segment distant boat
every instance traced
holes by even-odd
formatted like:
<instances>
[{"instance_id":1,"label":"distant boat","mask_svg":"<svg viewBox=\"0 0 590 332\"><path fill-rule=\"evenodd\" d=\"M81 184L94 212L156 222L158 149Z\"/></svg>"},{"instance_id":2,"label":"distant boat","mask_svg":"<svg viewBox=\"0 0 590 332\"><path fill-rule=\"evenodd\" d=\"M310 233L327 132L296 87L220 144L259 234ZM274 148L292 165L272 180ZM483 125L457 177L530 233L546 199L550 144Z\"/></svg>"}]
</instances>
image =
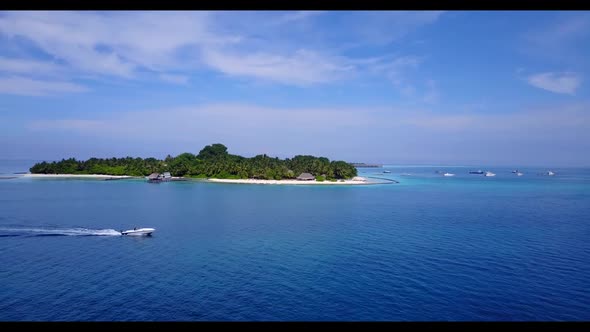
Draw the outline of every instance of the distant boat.
<instances>
[{"instance_id":1,"label":"distant boat","mask_svg":"<svg viewBox=\"0 0 590 332\"><path fill-rule=\"evenodd\" d=\"M516 174L517 176L521 176L524 174L520 172L517 172Z\"/></svg>"},{"instance_id":2,"label":"distant boat","mask_svg":"<svg viewBox=\"0 0 590 332\"><path fill-rule=\"evenodd\" d=\"M517 170L513 170L512 173L519 173L519 171Z\"/></svg>"},{"instance_id":3,"label":"distant boat","mask_svg":"<svg viewBox=\"0 0 590 332\"><path fill-rule=\"evenodd\" d=\"M551 171L548 171L546 174L546 175L551 176L555 175L555 173Z\"/></svg>"},{"instance_id":4,"label":"distant boat","mask_svg":"<svg viewBox=\"0 0 590 332\"><path fill-rule=\"evenodd\" d=\"M383 173L390 173L392 172L388 170L384 170Z\"/></svg>"},{"instance_id":5,"label":"distant boat","mask_svg":"<svg viewBox=\"0 0 590 332\"><path fill-rule=\"evenodd\" d=\"M377 168L382 167L384 166L380 164L376 164L358 163L349 163L353 166L358 168L360 167L373 168Z\"/></svg>"},{"instance_id":6,"label":"distant boat","mask_svg":"<svg viewBox=\"0 0 590 332\"><path fill-rule=\"evenodd\" d=\"M496 175L496 174L489 171L486 171L484 176L488 177L492 177Z\"/></svg>"},{"instance_id":7,"label":"distant boat","mask_svg":"<svg viewBox=\"0 0 590 332\"><path fill-rule=\"evenodd\" d=\"M485 173L481 170L477 170L479 171L469 171L469 174L483 174Z\"/></svg>"},{"instance_id":8,"label":"distant boat","mask_svg":"<svg viewBox=\"0 0 590 332\"><path fill-rule=\"evenodd\" d=\"M445 173L442 175L446 177L455 176L455 174L450 173L446 172L448 173Z\"/></svg>"},{"instance_id":9,"label":"distant boat","mask_svg":"<svg viewBox=\"0 0 590 332\"><path fill-rule=\"evenodd\" d=\"M156 230L153 228L135 228L132 230L121 231L122 236L123 235L134 236L151 236L151 234Z\"/></svg>"}]
</instances>

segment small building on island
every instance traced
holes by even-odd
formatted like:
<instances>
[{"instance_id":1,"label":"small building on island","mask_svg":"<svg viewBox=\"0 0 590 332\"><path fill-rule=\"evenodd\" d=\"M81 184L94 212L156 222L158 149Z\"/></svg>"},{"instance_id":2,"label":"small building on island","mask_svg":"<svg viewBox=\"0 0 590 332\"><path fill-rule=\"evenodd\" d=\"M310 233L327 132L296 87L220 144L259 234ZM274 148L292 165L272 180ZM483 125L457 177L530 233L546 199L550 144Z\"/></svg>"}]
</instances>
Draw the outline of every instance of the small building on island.
<instances>
[{"instance_id":1,"label":"small building on island","mask_svg":"<svg viewBox=\"0 0 590 332\"><path fill-rule=\"evenodd\" d=\"M308 181L315 180L315 178L312 174L308 173L302 173L295 179L302 181Z\"/></svg>"},{"instance_id":2,"label":"small building on island","mask_svg":"<svg viewBox=\"0 0 590 332\"><path fill-rule=\"evenodd\" d=\"M147 178L149 183L150 182L154 182L171 181L172 179L170 172L165 172L161 174L159 173L154 173L150 174Z\"/></svg>"}]
</instances>

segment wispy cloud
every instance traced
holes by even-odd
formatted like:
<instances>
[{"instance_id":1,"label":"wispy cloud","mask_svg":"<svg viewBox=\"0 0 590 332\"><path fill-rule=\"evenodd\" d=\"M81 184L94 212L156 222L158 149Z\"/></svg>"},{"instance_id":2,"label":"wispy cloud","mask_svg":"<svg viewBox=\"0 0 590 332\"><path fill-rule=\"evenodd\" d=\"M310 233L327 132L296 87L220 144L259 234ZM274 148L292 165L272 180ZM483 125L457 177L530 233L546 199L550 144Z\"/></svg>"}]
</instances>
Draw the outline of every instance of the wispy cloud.
<instances>
[{"instance_id":1,"label":"wispy cloud","mask_svg":"<svg viewBox=\"0 0 590 332\"><path fill-rule=\"evenodd\" d=\"M379 77L383 77L390 81L396 90L406 97L410 97L415 95L416 89L414 85L408 77L408 72L419 67L423 60L423 57L404 55L390 55L369 58L365 58L350 60L350 63L356 67L358 72L362 74L367 73Z\"/></svg>"},{"instance_id":2,"label":"wispy cloud","mask_svg":"<svg viewBox=\"0 0 590 332\"><path fill-rule=\"evenodd\" d=\"M546 72L532 75L528 77L528 83L533 86L542 89L556 93L574 95L577 89L580 85L582 81L578 74L569 72Z\"/></svg>"},{"instance_id":3,"label":"wispy cloud","mask_svg":"<svg viewBox=\"0 0 590 332\"><path fill-rule=\"evenodd\" d=\"M64 68L56 64L51 62L26 59L9 58L5 57L0 57L0 72L6 73L21 74L52 74L64 70Z\"/></svg>"},{"instance_id":4,"label":"wispy cloud","mask_svg":"<svg viewBox=\"0 0 590 332\"><path fill-rule=\"evenodd\" d=\"M282 55L261 53L245 54L232 54L228 52L208 51L204 53L204 61L210 66L228 75L245 76L260 78L282 83L298 85L304 86L319 83L323 83L338 80L352 71L354 67L348 64L346 59L321 55L312 51L302 50L297 51L291 55Z\"/></svg>"},{"instance_id":5,"label":"wispy cloud","mask_svg":"<svg viewBox=\"0 0 590 332\"><path fill-rule=\"evenodd\" d=\"M380 43L394 40L421 26L435 22L442 13L438 12L373 12L329 13L312 11L274 13L258 12L239 13L211 12L4 12L0 17L0 35L13 44L25 48L35 46L47 61L0 58L0 68L29 75L29 79L38 79L38 73L59 69L51 63L59 63L61 68L69 69L67 79L107 76L123 79L134 79L147 73L167 82L182 84L188 82L184 78L195 74L204 67L218 71L230 76L259 79L293 85L306 86L340 80L345 77L352 77L362 68L355 64L360 58L352 58L340 53L337 46L344 40L366 43ZM387 77L396 76L395 67L406 65L403 58L388 64L380 62L375 71L384 70ZM319 19L329 15L343 22L338 30Z\"/></svg>"},{"instance_id":6,"label":"wispy cloud","mask_svg":"<svg viewBox=\"0 0 590 332\"><path fill-rule=\"evenodd\" d=\"M393 81L396 81L401 71L410 68L415 68L422 62L422 58L414 56L400 56L389 55L380 57L357 60L357 63L366 65L371 72L385 75L387 77Z\"/></svg>"},{"instance_id":7,"label":"wispy cloud","mask_svg":"<svg viewBox=\"0 0 590 332\"><path fill-rule=\"evenodd\" d=\"M63 93L77 93L89 91L86 87L73 83L61 81L43 80L38 80L15 76L9 77L0 77L0 94L8 94L28 96L45 96Z\"/></svg>"},{"instance_id":8,"label":"wispy cloud","mask_svg":"<svg viewBox=\"0 0 590 332\"><path fill-rule=\"evenodd\" d=\"M206 27L207 13L198 12L34 12L6 12L0 18L0 34L12 38L14 43L19 43L19 38L24 38L31 42L48 55L65 63L73 69L86 73L94 73L126 78L132 77L137 70L144 69L164 72L169 69L178 67L178 52L192 46L213 45L230 41L224 36L215 37ZM181 67L190 66L190 61L184 60Z\"/></svg>"}]
</instances>

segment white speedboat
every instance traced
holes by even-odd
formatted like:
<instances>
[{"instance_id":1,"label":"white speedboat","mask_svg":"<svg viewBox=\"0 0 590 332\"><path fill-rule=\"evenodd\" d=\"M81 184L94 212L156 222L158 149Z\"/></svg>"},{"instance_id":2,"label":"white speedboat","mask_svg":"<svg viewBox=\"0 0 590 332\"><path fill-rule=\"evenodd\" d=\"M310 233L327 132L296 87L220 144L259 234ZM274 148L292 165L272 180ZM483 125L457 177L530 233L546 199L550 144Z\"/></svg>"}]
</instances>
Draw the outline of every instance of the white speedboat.
<instances>
[{"instance_id":1,"label":"white speedboat","mask_svg":"<svg viewBox=\"0 0 590 332\"><path fill-rule=\"evenodd\" d=\"M516 174L517 176L521 176L524 174L520 172L517 172Z\"/></svg>"},{"instance_id":2,"label":"white speedboat","mask_svg":"<svg viewBox=\"0 0 590 332\"><path fill-rule=\"evenodd\" d=\"M497 174L487 171L486 171L484 175L484 176L488 177L492 177L496 175Z\"/></svg>"},{"instance_id":3,"label":"white speedboat","mask_svg":"<svg viewBox=\"0 0 590 332\"><path fill-rule=\"evenodd\" d=\"M455 174L449 173L445 173L442 175L446 177L455 176Z\"/></svg>"},{"instance_id":4,"label":"white speedboat","mask_svg":"<svg viewBox=\"0 0 590 332\"><path fill-rule=\"evenodd\" d=\"M548 176L552 176L556 174L555 173L551 171L549 171L546 173Z\"/></svg>"},{"instance_id":5,"label":"white speedboat","mask_svg":"<svg viewBox=\"0 0 590 332\"><path fill-rule=\"evenodd\" d=\"M151 236L151 234L156 230L153 228L135 228L131 230L121 231L122 236L123 235L136 236Z\"/></svg>"}]
</instances>

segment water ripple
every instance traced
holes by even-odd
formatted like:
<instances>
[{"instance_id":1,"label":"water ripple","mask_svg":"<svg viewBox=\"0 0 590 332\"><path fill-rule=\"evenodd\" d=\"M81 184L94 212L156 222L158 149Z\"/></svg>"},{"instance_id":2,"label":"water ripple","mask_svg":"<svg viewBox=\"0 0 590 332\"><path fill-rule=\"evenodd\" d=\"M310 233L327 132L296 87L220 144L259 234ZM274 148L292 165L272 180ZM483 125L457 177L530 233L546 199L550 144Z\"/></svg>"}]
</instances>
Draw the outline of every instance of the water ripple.
<instances>
[{"instance_id":1,"label":"water ripple","mask_svg":"<svg viewBox=\"0 0 590 332\"><path fill-rule=\"evenodd\" d=\"M67 321L224 320L588 320L590 273L590 218L590 187L557 181L553 187L546 186L551 179L502 179L500 173L496 182L472 178L443 179L414 176L398 185L346 188L190 185L171 183L156 187L140 182L61 181L15 182L0 182L0 320ZM147 224L158 229L152 238L130 238L118 236L117 229Z\"/></svg>"}]
</instances>

